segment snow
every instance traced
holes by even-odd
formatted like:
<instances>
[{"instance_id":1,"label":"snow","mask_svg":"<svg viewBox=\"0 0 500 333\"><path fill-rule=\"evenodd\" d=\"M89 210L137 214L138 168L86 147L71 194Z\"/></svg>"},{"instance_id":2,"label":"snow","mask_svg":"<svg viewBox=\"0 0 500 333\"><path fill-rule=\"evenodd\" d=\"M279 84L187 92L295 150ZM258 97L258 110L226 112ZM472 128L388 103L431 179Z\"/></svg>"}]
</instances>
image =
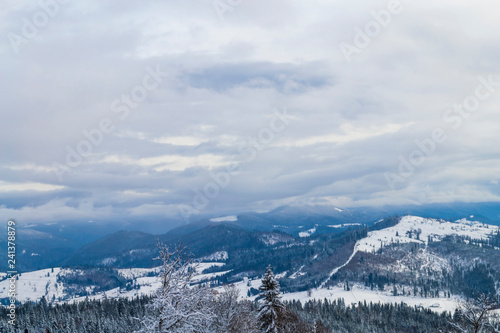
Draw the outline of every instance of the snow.
<instances>
[{"instance_id":1,"label":"snow","mask_svg":"<svg viewBox=\"0 0 500 333\"><path fill-rule=\"evenodd\" d=\"M201 281L213 279L213 278L224 275L232 271L233 270L229 270L225 271L211 273L203 274L196 275L192 280L194 282L199 282Z\"/></svg>"},{"instance_id":2,"label":"snow","mask_svg":"<svg viewBox=\"0 0 500 333\"><path fill-rule=\"evenodd\" d=\"M64 296L63 287L61 283L57 283L57 274L64 274L64 271L60 268L54 268L54 272L50 269L38 270L38 271L22 273L17 281L17 299L21 301L26 301L30 300L35 301L39 300L44 295L49 302L55 296L56 299ZM11 280L4 280L0 282L0 298L4 298L8 297L9 281Z\"/></svg>"},{"instance_id":3,"label":"snow","mask_svg":"<svg viewBox=\"0 0 500 333\"><path fill-rule=\"evenodd\" d=\"M403 302L410 306L429 308L434 311L439 312L449 311L453 313L462 299L456 297L448 298L429 298L406 296L393 296L389 291L371 290L361 285L353 284L347 292L342 286L337 286L329 289L325 288L312 289L310 298L307 291L301 292L283 294L282 300L299 300L303 303L313 299L320 300L327 299L331 301L343 298L346 305L352 305L362 301L377 303L399 303Z\"/></svg>"},{"instance_id":4,"label":"snow","mask_svg":"<svg viewBox=\"0 0 500 333\"><path fill-rule=\"evenodd\" d=\"M321 284L321 287L324 287L326 283L330 280L331 277L335 274L342 268L349 264L354 257L358 251L355 249L347 261L342 265L333 269L329 274L328 278Z\"/></svg>"},{"instance_id":5,"label":"snow","mask_svg":"<svg viewBox=\"0 0 500 333\"><path fill-rule=\"evenodd\" d=\"M217 222L215 223L224 222L234 222L238 219L236 215L229 215L231 216L226 216L222 217L214 218L209 219L210 222Z\"/></svg>"},{"instance_id":6,"label":"snow","mask_svg":"<svg viewBox=\"0 0 500 333\"><path fill-rule=\"evenodd\" d=\"M214 266L221 267L225 265L225 263L215 262L202 262L193 264L191 266L196 268L196 273L199 274L200 274L205 270L209 268Z\"/></svg>"},{"instance_id":7,"label":"snow","mask_svg":"<svg viewBox=\"0 0 500 333\"><path fill-rule=\"evenodd\" d=\"M151 273L159 274L161 266L158 267L152 268L138 268L122 269L118 269L119 274L126 278L131 279L145 276Z\"/></svg>"},{"instance_id":8,"label":"snow","mask_svg":"<svg viewBox=\"0 0 500 333\"><path fill-rule=\"evenodd\" d=\"M272 233L268 233L270 234L263 234L261 238L261 240L264 244L269 245L274 245L278 243L285 242L292 239L291 236L287 236L282 234Z\"/></svg>"},{"instance_id":9,"label":"snow","mask_svg":"<svg viewBox=\"0 0 500 333\"><path fill-rule=\"evenodd\" d=\"M198 282L200 281L209 279L229 273L232 270L203 274L202 272L207 269L215 266L217 267L221 267L225 265L225 263L215 262L204 262L200 263L192 264L192 267L195 267L197 275L191 280L194 282Z\"/></svg>"},{"instance_id":10,"label":"snow","mask_svg":"<svg viewBox=\"0 0 500 333\"><path fill-rule=\"evenodd\" d=\"M287 301L296 300L300 300L303 304L310 300L324 300L325 298L331 301L337 300L342 298L347 306L355 304L365 301L369 302L386 304L391 303L399 303L403 302L410 306L414 306L428 308L436 312L441 312L448 311L453 313L463 299L453 296L449 298L442 297L438 298L429 298L406 296L393 296L391 290L372 290L359 284L353 284L347 292L342 286L338 286L326 288L311 289L311 297L308 296L308 291L289 293L282 294L282 300ZM244 299L252 301L256 299L257 296L248 297L248 291L252 288L258 290L261 284L261 279L255 279L253 280L247 280L238 282L232 285L239 291L240 299ZM216 290L223 291L223 287L217 287Z\"/></svg>"},{"instance_id":11,"label":"snow","mask_svg":"<svg viewBox=\"0 0 500 333\"><path fill-rule=\"evenodd\" d=\"M320 286L324 287L331 277L348 264L353 259L357 252L375 252L381 248L392 243L408 243L413 242L427 245L429 237L434 241L439 241L445 236L450 235L467 236L476 239L486 239L495 232L500 230L500 227L462 219L455 222L450 222L413 216L405 216L395 226L370 232L366 237L356 242L353 252L349 258L345 263L338 267L333 268L328 277ZM420 234L417 240L417 231Z\"/></svg>"},{"instance_id":12,"label":"snow","mask_svg":"<svg viewBox=\"0 0 500 333\"><path fill-rule=\"evenodd\" d=\"M306 274L307 273L302 272L302 270L305 266L306 265L302 265L298 270L291 275L290 276L289 278L292 279L296 279L296 278Z\"/></svg>"},{"instance_id":13,"label":"snow","mask_svg":"<svg viewBox=\"0 0 500 333\"><path fill-rule=\"evenodd\" d=\"M309 237L316 232L316 227L315 227L313 228L312 228L306 231L300 232L299 233L299 237L303 238L305 237Z\"/></svg>"},{"instance_id":14,"label":"snow","mask_svg":"<svg viewBox=\"0 0 500 333\"><path fill-rule=\"evenodd\" d=\"M449 263L447 260L432 253L423 248L418 250L418 252L414 253L408 252L405 257L398 261L394 264L385 266L383 269L387 271L397 273L408 272L412 272L412 267L415 262L422 262L419 270L414 272L417 278L421 275L420 272L427 270L431 271L433 275L438 276L442 276L444 271L450 272L451 268Z\"/></svg>"},{"instance_id":15,"label":"snow","mask_svg":"<svg viewBox=\"0 0 500 333\"><path fill-rule=\"evenodd\" d=\"M354 251L346 262L330 271L330 277L346 266L359 251L366 252L376 251L392 242L408 243L414 242L426 245L429 238L438 241L447 235L469 236L473 239L485 239L500 229L499 227L463 219L455 222L449 222L412 216L405 216L397 225L381 230L369 232L367 237L360 240L355 244ZM411 306L421 306L438 312L447 311L453 312L460 301L458 297L446 298L428 298L405 296L393 296L390 290L371 290L361 285L354 284L348 292L341 286L325 288L326 280L320 288L311 290L311 297L307 291L283 294L283 300L299 300L303 302L313 299L321 300L325 298L332 300L343 298L347 305L361 301L387 303L396 303L403 302ZM86 297L75 297L67 299L62 283L57 283L57 276L66 274L75 270L55 268L35 271L22 274L17 282L18 300L22 302L39 300L44 296L50 302L53 298L72 302L81 301ZM160 267L146 269L142 268L121 269L117 271L123 276L130 279L134 278L139 288L128 291L117 288L89 297L93 299L124 297L131 298L140 295L152 294L159 288L160 284L157 277ZM203 258L204 262L200 263L196 269L197 276L196 281L213 278L231 272L228 270L204 274L204 270L212 266L223 267L224 263L209 260L227 260L227 252L220 251ZM448 264L444 261L432 256L423 248L414 256L423 256L424 266L438 272ZM258 289L261 284L260 279L251 280L247 279L233 284L240 292L240 297L253 300L256 296L248 298L247 294L250 288ZM0 284L0 298L8 297L9 280L2 280ZM393 270L402 269L406 266L404 258L394 266L387 268ZM289 277L293 279L305 274L303 266ZM316 232L316 227L301 233L307 233L307 237ZM420 239L416 239L415 231L421 229ZM284 277L288 272L277 275L277 278ZM222 290L223 286L215 289ZM409 235L410 230L414 235Z\"/></svg>"},{"instance_id":16,"label":"snow","mask_svg":"<svg viewBox=\"0 0 500 333\"><path fill-rule=\"evenodd\" d=\"M382 247L394 243L408 243L413 242L423 244L427 244L429 237L434 241L440 241L443 237L448 235L467 236L476 239L487 239L492 233L498 231L499 227L485 224L478 222L468 221L464 219L454 222L450 222L413 216L404 216L397 225L380 230L369 232L367 237L359 241L356 245L355 251L361 251L370 253L378 250ZM417 240L417 230L421 232ZM409 232L413 233L410 238Z\"/></svg>"},{"instance_id":17,"label":"snow","mask_svg":"<svg viewBox=\"0 0 500 333\"><path fill-rule=\"evenodd\" d=\"M22 273L17 282L17 300L21 302L32 301L39 301L43 296L50 303L54 298L56 302L76 302L85 300L85 296L69 296L65 291L63 283L57 283L57 277L77 271L76 269L70 269L54 268L52 273L52 269L46 269L30 272ZM158 279L158 275L162 266L151 268L140 268L118 269L119 274L129 279L135 279L139 289L126 290L118 288L112 289L105 292L89 296L89 299L118 298L118 297L133 298L139 295L150 295L156 291L160 286ZM230 272L230 270L215 272L213 273L201 274L206 269L214 266L221 267L226 263L216 262L204 262L192 265L196 267L196 275L192 282L196 282L217 277ZM8 298L9 280L0 281L0 298Z\"/></svg>"},{"instance_id":18,"label":"snow","mask_svg":"<svg viewBox=\"0 0 500 333\"><path fill-rule=\"evenodd\" d=\"M251 288L255 289L259 289L261 285L261 281L260 279L256 279L252 280L245 279L245 280L235 283L232 286L239 290L240 298L241 299L246 299L253 300L256 298L255 296L251 297L246 296L248 292ZM225 287L221 286L219 287L213 288L219 292L223 292L224 288Z\"/></svg>"},{"instance_id":19,"label":"snow","mask_svg":"<svg viewBox=\"0 0 500 333\"><path fill-rule=\"evenodd\" d=\"M228 253L227 251L218 251L204 257L200 258L201 261L214 261L212 260L219 261L224 261L228 259L229 258Z\"/></svg>"},{"instance_id":20,"label":"snow","mask_svg":"<svg viewBox=\"0 0 500 333\"><path fill-rule=\"evenodd\" d=\"M106 266L111 265L115 262L117 261L117 259L113 257L109 257L107 258L106 258L102 260L101 259L101 264Z\"/></svg>"},{"instance_id":21,"label":"snow","mask_svg":"<svg viewBox=\"0 0 500 333\"><path fill-rule=\"evenodd\" d=\"M333 228L341 228L351 226L359 226L362 224L358 223L344 223L346 224L332 225L328 225L328 227Z\"/></svg>"}]
</instances>

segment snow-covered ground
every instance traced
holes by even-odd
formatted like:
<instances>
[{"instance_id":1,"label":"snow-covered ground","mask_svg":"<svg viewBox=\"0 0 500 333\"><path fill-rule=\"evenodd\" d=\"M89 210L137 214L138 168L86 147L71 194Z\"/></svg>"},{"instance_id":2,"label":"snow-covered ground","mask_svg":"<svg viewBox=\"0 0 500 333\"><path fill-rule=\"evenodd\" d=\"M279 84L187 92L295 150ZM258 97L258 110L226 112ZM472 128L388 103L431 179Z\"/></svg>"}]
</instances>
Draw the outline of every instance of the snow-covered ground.
<instances>
[{"instance_id":1,"label":"snow-covered ground","mask_svg":"<svg viewBox=\"0 0 500 333\"><path fill-rule=\"evenodd\" d=\"M328 277L320 286L324 287L331 277L348 264L353 259L357 252L375 252L381 248L392 243L409 243L413 242L423 244L427 244L430 238L433 241L440 241L444 237L450 235L467 236L473 239L486 239L494 233L500 230L500 227L486 224L479 222L462 219L455 222L450 222L413 216L404 216L395 226L379 230L369 232L366 237L356 242L354 249L352 254L346 262L340 266L333 268Z\"/></svg>"},{"instance_id":2,"label":"snow-covered ground","mask_svg":"<svg viewBox=\"0 0 500 333\"><path fill-rule=\"evenodd\" d=\"M220 251L213 253L204 257L200 258L201 261L223 261L228 259L229 258L228 253L227 251Z\"/></svg>"},{"instance_id":3,"label":"snow-covered ground","mask_svg":"<svg viewBox=\"0 0 500 333\"><path fill-rule=\"evenodd\" d=\"M22 273L17 281L17 298L20 302L33 301L38 301L44 296L48 302L61 300L68 301L73 301L84 300L86 297L75 296L69 298L62 283L57 283L57 277L75 271L70 269L53 268L55 269L46 269L30 272ZM119 274L128 279L135 279L139 289L128 290L117 288L95 295L89 296L90 299L100 299L104 297L112 298L121 297L127 297L131 298L140 295L149 295L159 288L160 285L157 276L162 267L157 267L153 268L141 268L119 269ZM212 273L202 274L205 269L215 266L222 267L226 263L216 262L203 262L196 265L196 275L193 280L195 282L213 278L227 273L230 271L221 271ZM0 281L0 298L8 298L9 279Z\"/></svg>"},{"instance_id":4,"label":"snow-covered ground","mask_svg":"<svg viewBox=\"0 0 500 333\"><path fill-rule=\"evenodd\" d=\"M326 288L311 289L309 297L308 291L291 293L286 293L282 295L282 299L287 301L296 300L300 300L303 304L312 299L321 300L327 299L331 301L343 299L347 306L355 304L365 301L368 303L399 303L403 302L411 306L420 306L424 308L428 308L434 311L439 312L449 311L453 313L458 306L461 299L457 297L446 298L442 297L438 298L429 298L405 296L393 296L390 291L371 290L360 285L353 285L348 292L341 286ZM259 289L262 280L256 279L254 280L247 280L239 282L233 285L239 290L240 295L240 299L254 300L257 296L248 296L250 288ZM221 287L216 288L219 292L224 289Z\"/></svg>"},{"instance_id":5,"label":"snow-covered ground","mask_svg":"<svg viewBox=\"0 0 500 333\"><path fill-rule=\"evenodd\" d=\"M291 279L295 279L301 276L307 274L304 272L302 272L302 270L305 266L306 265L302 265L297 271L292 274L291 274L289 278Z\"/></svg>"},{"instance_id":6,"label":"snow-covered ground","mask_svg":"<svg viewBox=\"0 0 500 333\"><path fill-rule=\"evenodd\" d=\"M329 225L326 227L335 228L342 228L352 226L359 226L362 224L358 223L347 223L343 224L333 225Z\"/></svg>"},{"instance_id":7,"label":"snow-covered ground","mask_svg":"<svg viewBox=\"0 0 500 333\"><path fill-rule=\"evenodd\" d=\"M64 297L63 285L57 282L57 278L58 274L63 274L66 272L60 268L55 268L53 269L47 269L30 272L22 273L17 282L17 299L21 301L28 301L30 300L35 301L40 300L44 295L49 302L54 298ZM4 298L8 297L9 281L8 279L0 282L0 298Z\"/></svg>"},{"instance_id":8,"label":"snow-covered ground","mask_svg":"<svg viewBox=\"0 0 500 333\"><path fill-rule=\"evenodd\" d=\"M449 222L413 216L404 216L397 225L380 230L369 232L367 237L359 241L356 245L356 251L371 252L379 250L382 247L394 243L408 243L413 242L427 244L429 238L435 241L439 241L445 236L450 235L467 236L476 239L486 239L493 233L499 230L499 227L491 225L484 224L480 222L468 221L464 219L453 222Z\"/></svg>"},{"instance_id":9,"label":"snow-covered ground","mask_svg":"<svg viewBox=\"0 0 500 333\"><path fill-rule=\"evenodd\" d=\"M299 237L308 237L315 233L316 232L316 228L312 228L310 229L306 230L308 231L299 232Z\"/></svg>"},{"instance_id":10,"label":"snow-covered ground","mask_svg":"<svg viewBox=\"0 0 500 333\"><path fill-rule=\"evenodd\" d=\"M331 301L342 298L346 305L350 305L365 301L368 303L399 303L403 302L411 306L420 306L431 309L438 312L448 311L453 312L458 305L460 299L455 297L453 298L428 298L405 296L393 296L387 291L370 290L359 285L353 285L348 292L344 288L339 286L328 289L324 288L312 289L309 297L307 291L295 293L283 294L283 300L299 300L303 303L313 299L320 300L327 299Z\"/></svg>"},{"instance_id":11,"label":"snow-covered ground","mask_svg":"<svg viewBox=\"0 0 500 333\"><path fill-rule=\"evenodd\" d=\"M131 279L145 276L151 273L159 274L160 270L161 270L161 266L157 267L151 268L138 268L122 269L118 269L118 271L123 277Z\"/></svg>"}]
</instances>

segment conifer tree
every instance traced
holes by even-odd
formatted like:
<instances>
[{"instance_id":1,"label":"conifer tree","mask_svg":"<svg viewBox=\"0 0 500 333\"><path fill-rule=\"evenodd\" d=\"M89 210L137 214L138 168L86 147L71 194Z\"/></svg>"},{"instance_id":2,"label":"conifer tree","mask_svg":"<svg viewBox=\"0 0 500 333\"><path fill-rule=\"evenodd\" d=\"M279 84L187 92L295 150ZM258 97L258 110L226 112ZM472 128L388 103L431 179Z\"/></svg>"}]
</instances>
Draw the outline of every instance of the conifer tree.
<instances>
[{"instance_id":1,"label":"conifer tree","mask_svg":"<svg viewBox=\"0 0 500 333\"><path fill-rule=\"evenodd\" d=\"M284 306L280 299L280 295L279 284L274 275L271 269L268 265L266 274L262 277L262 284L259 289L261 290L261 295L263 299L258 311L257 319L263 332L270 333L277 333L281 318L284 311Z\"/></svg>"}]
</instances>

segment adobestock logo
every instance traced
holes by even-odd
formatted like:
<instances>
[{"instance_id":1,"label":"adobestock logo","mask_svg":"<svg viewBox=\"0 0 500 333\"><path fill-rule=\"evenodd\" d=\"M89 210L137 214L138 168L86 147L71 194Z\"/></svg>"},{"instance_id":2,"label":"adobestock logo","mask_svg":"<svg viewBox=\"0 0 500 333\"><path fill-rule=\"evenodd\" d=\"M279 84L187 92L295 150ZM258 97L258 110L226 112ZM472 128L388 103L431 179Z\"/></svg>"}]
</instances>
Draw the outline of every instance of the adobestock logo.
<instances>
[{"instance_id":1,"label":"adobestock logo","mask_svg":"<svg viewBox=\"0 0 500 333\"><path fill-rule=\"evenodd\" d=\"M434 154L439 146L448 140L448 134L443 128L438 127L433 129L429 137L419 140L414 141L416 148L406 156L400 155L398 157L399 164L397 173L385 173L384 176L390 189L394 190L398 184L402 184L416 172L417 167L421 166L430 156ZM451 108L447 109L443 114L442 118L445 124L451 125L451 130L458 130L462 125L464 120L469 118L472 113L478 110L483 102L492 97L500 85L500 80L492 75L489 75L487 79L481 76L478 77L478 83L473 93L465 97L462 102L453 104Z\"/></svg>"},{"instance_id":2,"label":"adobestock logo","mask_svg":"<svg viewBox=\"0 0 500 333\"><path fill-rule=\"evenodd\" d=\"M40 30L44 28L49 24L51 19L55 17L60 13L61 5L67 4L70 1L64 0L44 0L38 2L40 9L35 12L29 17L24 16L21 20L21 27L19 33L9 32L7 36L11 46L15 53L19 53L21 46L27 44L32 40L38 36Z\"/></svg>"},{"instance_id":3,"label":"adobestock logo","mask_svg":"<svg viewBox=\"0 0 500 333\"><path fill-rule=\"evenodd\" d=\"M347 61L351 63L353 54L359 54L370 45L373 39L378 37L384 29L390 25L394 16L399 15L403 10L403 6L399 0L391 0L387 5L386 9L383 9L379 11L372 11L371 14L373 20L368 21L363 28L355 27L355 33L352 44L345 42L341 43L340 46L341 51Z\"/></svg>"},{"instance_id":4,"label":"adobestock logo","mask_svg":"<svg viewBox=\"0 0 500 333\"><path fill-rule=\"evenodd\" d=\"M59 181L62 182L64 174L73 172L73 169L78 167L83 163L84 159L92 154L95 148L103 143L105 135L112 133L115 129L115 123L110 117L104 117L98 123L97 127L90 130L83 129L81 133L84 138L77 143L75 147L66 146L66 152L65 163L54 161L52 166ZM158 88L168 74L167 72L162 72L158 66L154 69L148 66L146 69L147 74L143 78L140 84L135 86L130 89L129 93L122 95L111 103L110 110L117 115L122 122L130 116L132 110L138 108L141 102L145 100L150 92Z\"/></svg>"},{"instance_id":5,"label":"adobestock logo","mask_svg":"<svg viewBox=\"0 0 500 333\"><path fill-rule=\"evenodd\" d=\"M213 3L213 7L217 15L221 21L225 19L224 18L227 12L232 12L239 6L240 6L243 1L244 0L214 0Z\"/></svg>"},{"instance_id":6,"label":"adobestock logo","mask_svg":"<svg viewBox=\"0 0 500 333\"><path fill-rule=\"evenodd\" d=\"M225 167L225 170L215 173L209 172L210 181L206 183L200 188L197 187L192 190L194 195L190 206L179 206L180 213L186 223L189 223L190 216L198 214L209 206L210 202L218 197L221 191L229 186L233 177L237 175L241 172L241 162L233 162ZM243 163L248 163L253 161L258 157L258 153L262 151L274 141L276 135L284 131L290 122L290 117L287 113L286 108L283 111L275 110L267 126L260 129L256 136L248 138L238 145L238 156L243 157Z\"/></svg>"}]
</instances>

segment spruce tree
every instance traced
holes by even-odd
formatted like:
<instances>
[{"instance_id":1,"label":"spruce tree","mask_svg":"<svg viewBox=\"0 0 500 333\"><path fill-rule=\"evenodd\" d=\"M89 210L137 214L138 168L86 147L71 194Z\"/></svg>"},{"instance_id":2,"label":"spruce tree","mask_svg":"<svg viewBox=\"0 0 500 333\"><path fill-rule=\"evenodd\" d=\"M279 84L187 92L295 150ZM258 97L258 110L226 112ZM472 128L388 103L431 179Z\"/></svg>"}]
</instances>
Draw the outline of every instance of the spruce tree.
<instances>
[{"instance_id":1,"label":"spruce tree","mask_svg":"<svg viewBox=\"0 0 500 333\"><path fill-rule=\"evenodd\" d=\"M284 311L284 306L280 299L280 295L279 284L274 275L271 269L268 265L266 274L262 277L262 284L260 287L261 293L260 295L263 299L258 311L257 319L263 332L270 333L277 333L281 318Z\"/></svg>"}]
</instances>

